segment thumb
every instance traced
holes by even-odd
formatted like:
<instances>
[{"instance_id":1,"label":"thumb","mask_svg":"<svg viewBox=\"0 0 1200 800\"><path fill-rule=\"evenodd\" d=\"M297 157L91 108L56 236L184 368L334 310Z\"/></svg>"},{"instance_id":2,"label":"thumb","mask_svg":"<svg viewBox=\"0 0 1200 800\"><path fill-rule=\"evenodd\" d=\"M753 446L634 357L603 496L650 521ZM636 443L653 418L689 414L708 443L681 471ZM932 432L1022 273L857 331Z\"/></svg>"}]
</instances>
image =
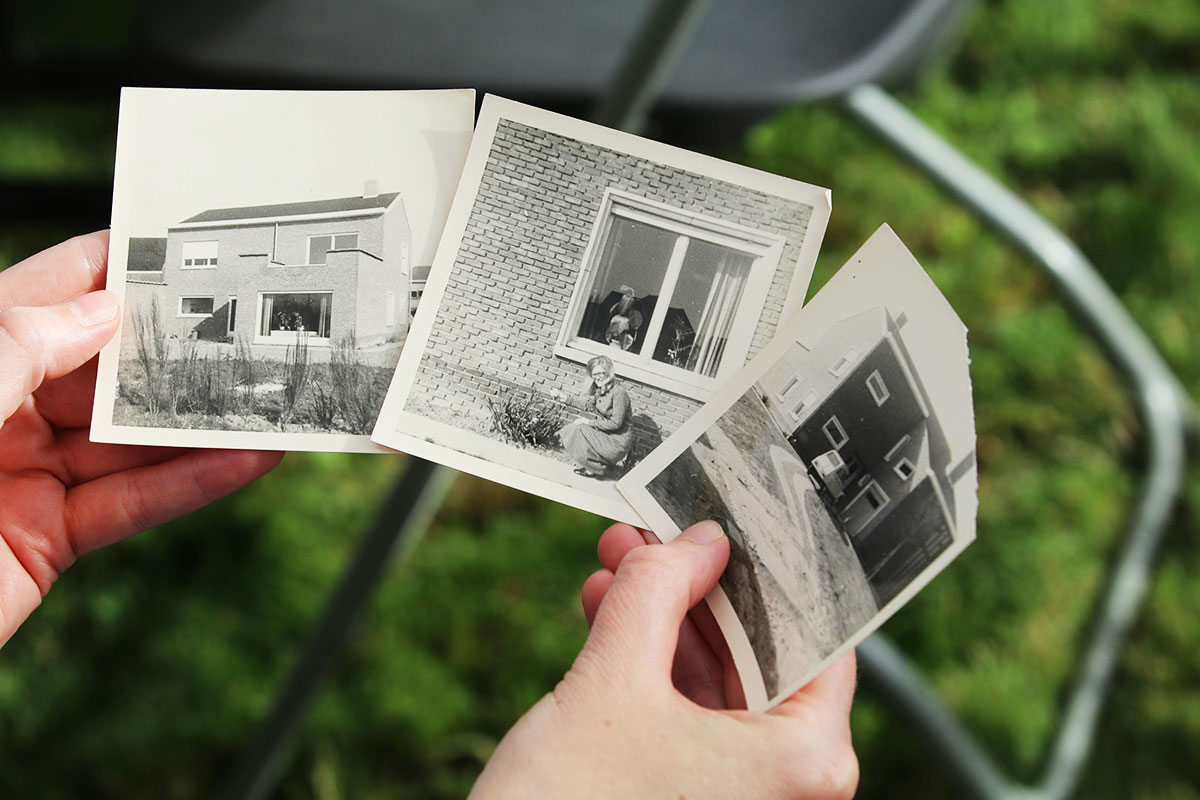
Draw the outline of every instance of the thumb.
<instances>
[{"instance_id":1,"label":"thumb","mask_svg":"<svg viewBox=\"0 0 1200 800\"><path fill-rule=\"evenodd\" d=\"M588 663L613 666L638 665L635 669L622 673L627 676L634 673L670 683L670 673L681 624L688 611L713 589L725 568L729 555L729 542L718 523L707 521L692 526L667 544L636 547L623 558L597 613L591 633L581 655L581 666Z\"/></svg>"},{"instance_id":2,"label":"thumb","mask_svg":"<svg viewBox=\"0 0 1200 800\"><path fill-rule=\"evenodd\" d=\"M65 303L44 307L15 307L0 311L0 426L44 381L55 379L71 372L92 358L111 337L116 329L119 308L115 295L107 291L96 291Z\"/></svg>"}]
</instances>

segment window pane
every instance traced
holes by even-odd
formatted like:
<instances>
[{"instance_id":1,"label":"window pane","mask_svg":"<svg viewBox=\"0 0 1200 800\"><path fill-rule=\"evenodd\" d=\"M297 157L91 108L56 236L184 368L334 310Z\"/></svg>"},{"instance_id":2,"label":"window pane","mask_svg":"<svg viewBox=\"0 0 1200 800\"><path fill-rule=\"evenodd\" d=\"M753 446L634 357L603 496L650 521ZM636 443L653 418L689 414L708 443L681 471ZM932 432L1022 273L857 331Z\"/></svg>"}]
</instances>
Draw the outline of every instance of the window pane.
<instances>
[{"instance_id":1,"label":"window pane","mask_svg":"<svg viewBox=\"0 0 1200 800\"><path fill-rule=\"evenodd\" d=\"M309 239L309 253L308 264L322 264L326 263L326 257L328 252L331 248L332 240L331 236L327 235L314 236Z\"/></svg>"},{"instance_id":2,"label":"window pane","mask_svg":"<svg viewBox=\"0 0 1200 800\"><path fill-rule=\"evenodd\" d=\"M733 326L753 258L744 253L696 239L690 239L680 272L653 356L655 360L712 377L716 376L727 341Z\"/></svg>"},{"instance_id":3,"label":"window pane","mask_svg":"<svg viewBox=\"0 0 1200 800\"><path fill-rule=\"evenodd\" d=\"M644 343L647 326L652 316L675 243L678 235L647 224L613 216L610 229L577 335L640 354Z\"/></svg>"},{"instance_id":4,"label":"window pane","mask_svg":"<svg viewBox=\"0 0 1200 800\"><path fill-rule=\"evenodd\" d=\"M349 234L342 234L334 236L334 240L333 249L352 249L357 248L358 244L357 233L351 233Z\"/></svg>"},{"instance_id":5,"label":"window pane","mask_svg":"<svg viewBox=\"0 0 1200 800\"><path fill-rule=\"evenodd\" d=\"M285 294L263 295L263 317L259 331L263 335L294 331L298 332L305 331L320 337L329 337L331 294Z\"/></svg>"},{"instance_id":6,"label":"window pane","mask_svg":"<svg viewBox=\"0 0 1200 800\"><path fill-rule=\"evenodd\" d=\"M214 299L210 297L183 297L181 300L181 314L212 314L214 307Z\"/></svg>"}]
</instances>

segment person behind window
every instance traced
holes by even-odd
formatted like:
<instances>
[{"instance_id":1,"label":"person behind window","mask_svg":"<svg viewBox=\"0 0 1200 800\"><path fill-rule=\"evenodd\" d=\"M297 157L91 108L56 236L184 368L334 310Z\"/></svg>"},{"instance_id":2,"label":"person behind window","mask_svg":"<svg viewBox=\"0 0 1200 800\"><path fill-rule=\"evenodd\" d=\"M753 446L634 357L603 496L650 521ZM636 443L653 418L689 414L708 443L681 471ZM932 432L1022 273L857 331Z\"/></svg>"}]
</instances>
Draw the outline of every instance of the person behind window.
<instances>
[{"instance_id":1,"label":"person behind window","mask_svg":"<svg viewBox=\"0 0 1200 800\"><path fill-rule=\"evenodd\" d=\"M587 363L589 377L578 400L590 415L579 417L559 431L563 446L576 465L575 473L592 477L602 477L612 469L624 463L630 451L633 440L632 412L628 392L616 382L611 358L598 355Z\"/></svg>"},{"instance_id":2,"label":"person behind window","mask_svg":"<svg viewBox=\"0 0 1200 800\"><path fill-rule=\"evenodd\" d=\"M642 314L636 306L637 302L632 288L624 284L619 290L621 297L609 309L610 317L605 336L605 341L610 345L619 347L623 350L629 350L633 344L641 327L643 320Z\"/></svg>"}]
</instances>

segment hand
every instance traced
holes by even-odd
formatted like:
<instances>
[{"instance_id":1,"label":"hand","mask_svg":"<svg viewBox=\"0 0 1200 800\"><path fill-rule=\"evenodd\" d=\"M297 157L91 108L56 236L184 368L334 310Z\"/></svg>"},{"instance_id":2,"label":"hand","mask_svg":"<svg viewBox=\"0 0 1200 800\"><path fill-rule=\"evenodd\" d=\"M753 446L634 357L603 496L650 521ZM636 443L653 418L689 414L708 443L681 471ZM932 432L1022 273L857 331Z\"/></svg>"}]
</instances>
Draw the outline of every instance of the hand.
<instances>
[{"instance_id":1,"label":"hand","mask_svg":"<svg viewBox=\"0 0 1200 800\"><path fill-rule=\"evenodd\" d=\"M281 457L280 453L195 450L98 444L88 438L98 351L117 329L119 308L115 296L102 288L107 260L108 233L102 232L70 240L0 272L0 644L4 643L40 602L60 573L80 555L161 523L220 498L273 468Z\"/></svg>"},{"instance_id":2,"label":"hand","mask_svg":"<svg viewBox=\"0 0 1200 800\"><path fill-rule=\"evenodd\" d=\"M574 665L557 687L530 710L504 738L474 787L473 798L546 797L849 798L857 787L858 767L850 741L849 714L856 678L853 653L846 656L770 712L753 714L731 708L741 695L729 656L718 639L709 638L716 623L693 608L715 585L729 557L728 541L714 522L694 525L667 545L646 545L639 531L621 523L606 530L599 543L602 568L585 582L582 601L593 631Z\"/></svg>"}]
</instances>

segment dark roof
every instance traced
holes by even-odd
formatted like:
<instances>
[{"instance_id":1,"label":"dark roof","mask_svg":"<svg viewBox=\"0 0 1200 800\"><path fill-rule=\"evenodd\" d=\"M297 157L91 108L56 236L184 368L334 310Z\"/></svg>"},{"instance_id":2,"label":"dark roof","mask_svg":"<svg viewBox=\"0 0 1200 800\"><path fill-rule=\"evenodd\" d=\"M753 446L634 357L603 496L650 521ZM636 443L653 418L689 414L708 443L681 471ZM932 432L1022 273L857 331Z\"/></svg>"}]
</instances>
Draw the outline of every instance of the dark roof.
<instances>
[{"instance_id":1,"label":"dark roof","mask_svg":"<svg viewBox=\"0 0 1200 800\"><path fill-rule=\"evenodd\" d=\"M431 269L431 266L413 266L411 273L411 279L415 281L420 281L427 280Z\"/></svg>"},{"instance_id":2,"label":"dark roof","mask_svg":"<svg viewBox=\"0 0 1200 800\"><path fill-rule=\"evenodd\" d=\"M362 196L315 201L207 210L183 221L183 223L191 223L304 215L386 208L400 193L393 192L366 199Z\"/></svg>"},{"instance_id":3,"label":"dark roof","mask_svg":"<svg viewBox=\"0 0 1200 800\"><path fill-rule=\"evenodd\" d=\"M166 238L130 237L127 260L127 271L162 271L165 262L166 246L167 242Z\"/></svg>"}]
</instances>

